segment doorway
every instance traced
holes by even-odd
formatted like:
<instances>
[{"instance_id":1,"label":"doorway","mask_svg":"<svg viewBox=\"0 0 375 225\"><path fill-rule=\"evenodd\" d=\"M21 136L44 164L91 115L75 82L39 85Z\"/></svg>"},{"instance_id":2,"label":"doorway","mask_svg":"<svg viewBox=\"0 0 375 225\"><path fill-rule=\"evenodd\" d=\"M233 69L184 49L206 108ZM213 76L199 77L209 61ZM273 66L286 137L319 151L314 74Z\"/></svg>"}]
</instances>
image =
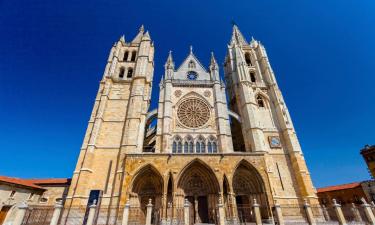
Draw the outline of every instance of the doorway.
<instances>
[{"instance_id":1,"label":"doorway","mask_svg":"<svg viewBox=\"0 0 375 225\"><path fill-rule=\"evenodd\" d=\"M187 196L187 198L190 204L190 224L205 223L209 223L209 217L207 196Z\"/></svg>"}]
</instances>

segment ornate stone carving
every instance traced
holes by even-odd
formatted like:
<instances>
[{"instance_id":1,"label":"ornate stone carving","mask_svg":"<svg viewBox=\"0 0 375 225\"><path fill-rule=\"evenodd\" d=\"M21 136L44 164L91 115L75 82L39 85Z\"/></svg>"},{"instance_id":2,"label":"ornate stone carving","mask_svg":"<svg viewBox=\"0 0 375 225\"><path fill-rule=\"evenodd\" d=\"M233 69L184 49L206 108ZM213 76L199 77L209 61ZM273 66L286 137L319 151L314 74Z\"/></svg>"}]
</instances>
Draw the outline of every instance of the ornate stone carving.
<instances>
[{"instance_id":1,"label":"ornate stone carving","mask_svg":"<svg viewBox=\"0 0 375 225\"><path fill-rule=\"evenodd\" d=\"M211 92L209 90L205 90L207 91L204 91L204 96L206 97L210 97L211 96Z\"/></svg>"},{"instance_id":2,"label":"ornate stone carving","mask_svg":"<svg viewBox=\"0 0 375 225\"><path fill-rule=\"evenodd\" d=\"M182 95L182 91L180 90L176 90L174 93L176 97L180 97Z\"/></svg>"},{"instance_id":3,"label":"ornate stone carving","mask_svg":"<svg viewBox=\"0 0 375 225\"><path fill-rule=\"evenodd\" d=\"M197 128L201 127L206 124L209 120L210 116L210 109L208 105L202 100L198 98L190 98L188 99L183 101L179 106L177 111L177 115L180 122L185 126L189 128Z\"/></svg>"}]
</instances>

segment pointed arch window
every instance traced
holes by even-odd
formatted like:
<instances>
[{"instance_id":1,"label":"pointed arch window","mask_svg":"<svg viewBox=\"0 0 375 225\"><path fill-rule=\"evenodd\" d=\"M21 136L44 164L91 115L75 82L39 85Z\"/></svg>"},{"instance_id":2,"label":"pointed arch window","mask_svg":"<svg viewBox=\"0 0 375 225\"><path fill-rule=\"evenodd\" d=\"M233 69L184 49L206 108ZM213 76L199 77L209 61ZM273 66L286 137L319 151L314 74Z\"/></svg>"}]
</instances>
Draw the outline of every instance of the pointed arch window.
<instances>
[{"instance_id":1,"label":"pointed arch window","mask_svg":"<svg viewBox=\"0 0 375 225\"><path fill-rule=\"evenodd\" d=\"M176 136L173 141L172 148L172 153L182 153L182 141L180 137L178 136Z\"/></svg>"},{"instance_id":2,"label":"pointed arch window","mask_svg":"<svg viewBox=\"0 0 375 225\"><path fill-rule=\"evenodd\" d=\"M119 78L123 78L125 73L125 68L123 67L121 67L119 73Z\"/></svg>"},{"instance_id":3,"label":"pointed arch window","mask_svg":"<svg viewBox=\"0 0 375 225\"><path fill-rule=\"evenodd\" d=\"M207 152L210 153L217 153L217 148L216 139L214 137L210 137L207 144Z\"/></svg>"},{"instance_id":4,"label":"pointed arch window","mask_svg":"<svg viewBox=\"0 0 375 225\"><path fill-rule=\"evenodd\" d=\"M192 153L194 152L193 145L193 140L191 136L188 136L185 141L184 144L184 153Z\"/></svg>"},{"instance_id":5,"label":"pointed arch window","mask_svg":"<svg viewBox=\"0 0 375 225\"><path fill-rule=\"evenodd\" d=\"M131 61L134 62L135 61L137 52L135 51L133 51L131 57Z\"/></svg>"},{"instance_id":6,"label":"pointed arch window","mask_svg":"<svg viewBox=\"0 0 375 225\"><path fill-rule=\"evenodd\" d=\"M257 101L258 107L263 108L265 108L265 103L263 98L259 95L258 95L256 99Z\"/></svg>"},{"instance_id":7,"label":"pointed arch window","mask_svg":"<svg viewBox=\"0 0 375 225\"><path fill-rule=\"evenodd\" d=\"M128 60L129 52L130 51L125 51L123 59L123 61L127 61Z\"/></svg>"},{"instance_id":8,"label":"pointed arch window","mask_svg":"<svg viewBox=\"0 0 375 225\"><path fill-rule=\"evenodd\" d=\"M256 82L256 77L254 72L250 72L250 78L251 82L254 82L252 83Z\"/></svg>"},{"instance_id":9,"label":"pointed arch window","mask_svg":"<svg viewBox=\"0 0 375 225\"><path fill-rule=\"evenodd\" d=\"M194 62L194 61L191 60L188 65L189 70L190 69L192 69L196 68L196 66Z\"/></svg>"},{"instance_id":10,"label":"pointed arch window","mask_svg":"<svg viewBox=\"0 0 375 225\"><path fill-rule=\"evenodd\" d=\"M206 151L206 147L204 138L201 136L197 139L196 146L196 153L205 153Z\"/></svg>"},{"instance_id":11,"label":"pointed arch window","mask_svg":"<svg viewBox=\"0 0 375 225\"><path fill-rule=\"evenodd\" d=\"M132 78L133 74L133 68L128 68L127 74L127 78Z\"/></svg>"},{"instance_id":12,"label":"pointed arch window","mask_svg":"<svg viewBox=\"0 0 375 225\"><path fill-rule=\"evenodd\" d=\"M246 63L248 66L252 66L251 58L250 57L250 53L248 52L246 53L245 54L245 59Z\"/></svg>"}]
</instances>

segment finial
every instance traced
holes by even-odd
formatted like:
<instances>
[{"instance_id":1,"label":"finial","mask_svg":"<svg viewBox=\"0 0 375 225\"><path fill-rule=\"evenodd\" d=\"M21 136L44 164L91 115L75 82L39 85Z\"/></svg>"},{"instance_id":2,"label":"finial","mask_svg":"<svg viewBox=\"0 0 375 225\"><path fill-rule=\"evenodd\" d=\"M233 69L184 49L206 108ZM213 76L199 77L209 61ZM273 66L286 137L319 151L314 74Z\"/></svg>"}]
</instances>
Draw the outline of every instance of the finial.
<instances>
[{"instance_id":1,"label":"finial","mask_svg":"<svg viewBox=\"0 0 375 225\"><path fill-rule=\"evenodd\" d=\"M120 38L120 41L124 43L125 43L125 38L123 34Z\"/></svg>"},{"instance_id":2,"label":"finial","mask_svg":"<svg viewBox=\"0 0 375 225\"><path fill-rule=\"evenodd\" d=\"M190 45L190 54L193 54L193 47L194 46Z\"/></svg>"},{"instance_id":3,"label":"finial","mask_svg":"<svg viewBox=\"0 0 375 225\"><path fill-rule=\"evenodd\" d=\"M139 29L139 32L144 32L144 26L143 23Z\"/></svg>"}]
</instances>

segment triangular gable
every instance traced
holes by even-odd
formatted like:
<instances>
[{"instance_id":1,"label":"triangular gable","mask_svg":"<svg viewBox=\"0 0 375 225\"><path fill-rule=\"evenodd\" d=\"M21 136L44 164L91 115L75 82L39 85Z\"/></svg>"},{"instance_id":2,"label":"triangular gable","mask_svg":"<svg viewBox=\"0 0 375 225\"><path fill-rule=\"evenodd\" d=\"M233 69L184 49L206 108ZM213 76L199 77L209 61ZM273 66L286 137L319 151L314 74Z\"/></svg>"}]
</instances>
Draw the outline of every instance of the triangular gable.
<instances>
[{"instance_id":1,"label":"triangular gable","mask_svg":"<svg viewBox=\"0 0 375 225\"><path fill-rule=\"evenodd\" d=\"M196 66L195 70L198 71L207 72L205 68L202 64L197 58L194 54L194 53L191 52L181 64L178 68L177 71L185 70L189 69L189 65L190 61L192 61L194 62Z\"/></svg>"}]
</instances>

